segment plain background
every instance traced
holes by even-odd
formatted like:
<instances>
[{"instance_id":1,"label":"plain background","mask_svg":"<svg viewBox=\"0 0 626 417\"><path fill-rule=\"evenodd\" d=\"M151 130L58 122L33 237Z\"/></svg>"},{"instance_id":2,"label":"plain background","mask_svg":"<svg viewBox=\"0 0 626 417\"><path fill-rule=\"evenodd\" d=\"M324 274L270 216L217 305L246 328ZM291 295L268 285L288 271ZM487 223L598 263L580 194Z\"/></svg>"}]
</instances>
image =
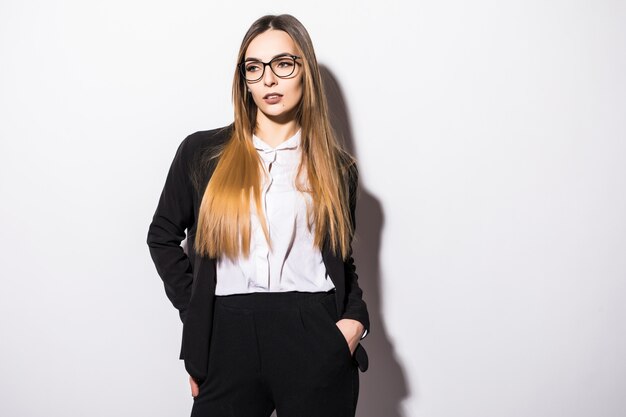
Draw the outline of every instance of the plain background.
<instances>
[{"instance_id":1,"label":"plain background","mask_svg":"<svg viewBox=\"0 0 626 417\"><path fill-rule=\"evenodd\" d=\"M614 1L285 1L1 1L0 8L0 218L1 241L0 342L0 416L185 416L192 405L187 375L178 357L182 327L176 310L169 304L144 240L176 147L189 133L224 126L233 120L230 92L237 50L245 32L255 19L267 13L292 13L309 29L329 89L335 122L358 159L361 175L356 251L357 268L371 314L372 331L365 341L371 368L361 378L359 417L569 417L626 415L626 291L626 43L624 2Z\"/></svg>"}]
</instances>

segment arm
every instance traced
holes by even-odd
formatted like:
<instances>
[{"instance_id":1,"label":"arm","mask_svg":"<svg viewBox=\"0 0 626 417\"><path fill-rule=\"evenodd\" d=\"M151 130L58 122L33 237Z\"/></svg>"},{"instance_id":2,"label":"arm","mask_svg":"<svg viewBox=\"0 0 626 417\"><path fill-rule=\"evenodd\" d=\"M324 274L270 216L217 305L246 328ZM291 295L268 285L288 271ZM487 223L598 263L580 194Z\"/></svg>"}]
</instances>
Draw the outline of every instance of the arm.
<instances>
[{"instance_id":1,"label":"arm","mask_svg":"<svg viewBox=\"0 0 626 417\"><path fill-rule=\"evenodd\" d=\"M345 311L340 319L351 319L356 320L362 323L364 327L364 332L360 339L362 339L369 333L370 323L366 303L362 298L363 292L358 283L358 276L352 254L352 244L350 244L348 259L344 263L344 268L346 280L346 292L348 300ZM349 191L350 211L351 221L354 229L356 229L356 215L355 217L358 185L358 169L355 163L351 168L349 182Z\"/></svg>"},{"instance_id":2,"label":"arm","mask_svg":"<svg viewBox=\"0 0 626 417\"><path fill-rule=\"evenodd\" d=\"M187 307L191 296L191 287L193 279L191 263L180 244L186 235L184 231L194 223L193 191L188 168L188 146L189 136L179 146L169 170L158 204L148 231L147 241L152 259L164 284L166 294L173 305L178 310L181 321L185 321Z\"/></svg>"}]
</instances>

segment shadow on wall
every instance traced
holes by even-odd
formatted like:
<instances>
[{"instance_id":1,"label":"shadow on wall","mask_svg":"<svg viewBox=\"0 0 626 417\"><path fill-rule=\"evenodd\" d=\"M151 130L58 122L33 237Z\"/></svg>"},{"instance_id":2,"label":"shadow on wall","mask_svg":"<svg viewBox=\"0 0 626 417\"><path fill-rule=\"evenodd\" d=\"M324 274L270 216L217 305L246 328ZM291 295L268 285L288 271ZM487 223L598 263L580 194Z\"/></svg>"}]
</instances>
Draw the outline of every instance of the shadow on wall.
<instances>
[{"instance_id":1,"label":"shadow on wall","mask_svg":"<svg viewBox=\"0 0 626 417\"><path fill-rule=\"evenodd\" d=\"M374 195L370 194L364 186L362 179L368 168L359 163L360 178L356 219L356 233L353 246L356 269L370 316L370 324L372 331L362 342L369 356L369 369L364 373L359 372L360 384L357 417L402 417L401 402L407 396L407 386L404 373L400 363L396 359L393 348L387 336L381 310L380 294L382 273L380 269L381 235L384 219L381 205ZM321 69L324 86L327 95L332 126L348 151L358 159L356 146L359 142L354 140L348 110L340 87L330 70L322 64Z\"/></svg>"}]
</instances>

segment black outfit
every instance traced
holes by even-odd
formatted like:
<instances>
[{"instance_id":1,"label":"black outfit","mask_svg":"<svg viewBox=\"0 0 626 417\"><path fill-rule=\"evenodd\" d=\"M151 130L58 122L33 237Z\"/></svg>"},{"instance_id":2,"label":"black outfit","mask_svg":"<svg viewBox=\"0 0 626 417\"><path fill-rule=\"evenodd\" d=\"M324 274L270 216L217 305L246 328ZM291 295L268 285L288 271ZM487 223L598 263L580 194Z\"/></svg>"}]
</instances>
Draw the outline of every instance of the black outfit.
<instances>
[{"instance_id":1,"label":"black outfit","mask_svg":"<svg viewBox=\"0 0 626 417\"><path fill-rule=\"evenodd\" d=\"M344 416L353 415L358 393L358 368L364 373L368 367L368 355L360 342L351 358L346 340L334 322L345 317L360 321L369 332L369 315L360 289L352 255L346 261L329 249L328 235L322 250L324 263L336 289L328 293L320 292L253 293L216 296L216 260L196 254L193 247L200 202L218 160L207 158L216 148L224 145L232 132L233 124L221 128L197 132L184 139L178 148L168 173L147 237L151 256L165 287L166 295L178 310L183 324L183 334L179 358L184 360L186 370L200 384L201 392L194 402L194 415L201 404L213 403L210 416L269 416L264 409L284 407L281 417L326 416ZM358 171L354 165L349 176L351 222L355 222L356 194L358 182ZM238 379L246 369L260 377L245 390L243 379ZM236 383L237 389L230 390L230 398L216 397L218 386ZM246 407L239 390L249 393L248 402L256 405L255 411L242 414ZM352 413L332 398L352 402ZM313 373L325 370L329 372L325 383ZM317 412L314 403L323 409L331 404L333 413ZM187 256L180 244L186 236L189 250ZM325 317L323 308L330 303L334 308ZM310 397L297 397L296 392L309 393ZM337 360L328 362L333 350ZM313 385L296 385L296 380ZM292 395L300 400L289 400ZM236 351L245 347L246 352Z\"/></svg>"},{"instance_id":2,"label":"black outfit","mask_svg":"<svg viewBox=\"0 0 626 417\"><path fill-rule=\"evenodd\" d=\"M217 296L215 302L213 333L211 340L208 377L200 387L199 395L194 400L191 417L269 417L275 408L279 417L355 417L359 386L358 368L354 362L344 336L336 325L337 318L333 290L329 292L264 292Z\"/></svg>"}]
</instances>

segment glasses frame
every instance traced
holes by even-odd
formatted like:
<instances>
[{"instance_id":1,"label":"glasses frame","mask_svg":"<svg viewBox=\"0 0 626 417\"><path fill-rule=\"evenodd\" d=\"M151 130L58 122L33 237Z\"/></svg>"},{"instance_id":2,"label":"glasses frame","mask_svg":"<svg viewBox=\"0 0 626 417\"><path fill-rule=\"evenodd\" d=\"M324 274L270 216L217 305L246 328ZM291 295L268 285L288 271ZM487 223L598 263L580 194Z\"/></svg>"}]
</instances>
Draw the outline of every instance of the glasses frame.
<instances>
[{"instance_id":1,"label":"glasses frame","mask_svg":"<svg viewBox=\"0 0 626 417\"><path fill-rule=\"evenodd\" d=\"M276 56L268 62L264 62L259 60L249 61L244 61L239 63L238 66L241 73L245 80L251 82L256 82L262 79L265 73L266 66L269 66L273 74L282 79L288 78L292 76L295 70L297 64L296 60L303 58L300 56L288 54ZM281 76L277 74L274 70L271 65L274 61L279 59L283 59L286 58L291 58L294 63L293 71L289 75L285 76ZM262 71L260 76L256 79L251 80L246 78L246 72L245 65L250 62L257 62L263 65Z\"/></svg>"}]
</instances>

